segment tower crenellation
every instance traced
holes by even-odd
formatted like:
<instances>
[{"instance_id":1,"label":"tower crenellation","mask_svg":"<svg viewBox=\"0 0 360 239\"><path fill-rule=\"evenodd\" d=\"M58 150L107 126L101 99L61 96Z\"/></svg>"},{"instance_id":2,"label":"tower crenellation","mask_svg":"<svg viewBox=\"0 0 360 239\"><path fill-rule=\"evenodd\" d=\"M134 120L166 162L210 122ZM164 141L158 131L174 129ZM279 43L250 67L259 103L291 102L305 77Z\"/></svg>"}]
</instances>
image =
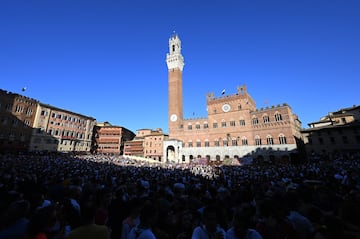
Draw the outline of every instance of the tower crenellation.
<instances>
[{"instance_id":1,"label":"tower crenellation","mask_svg":"<svg viewBox=\"0 0 360 239\"><path fill-rule=\"evenodd\" d=\"M168 70L180 69L182 72L184 65L184 59L181 53L181 41L177 33L173 33L169 40L169 53L167 53L167 57L166 60L168 68Z\"/></svg>"}]
</instances>

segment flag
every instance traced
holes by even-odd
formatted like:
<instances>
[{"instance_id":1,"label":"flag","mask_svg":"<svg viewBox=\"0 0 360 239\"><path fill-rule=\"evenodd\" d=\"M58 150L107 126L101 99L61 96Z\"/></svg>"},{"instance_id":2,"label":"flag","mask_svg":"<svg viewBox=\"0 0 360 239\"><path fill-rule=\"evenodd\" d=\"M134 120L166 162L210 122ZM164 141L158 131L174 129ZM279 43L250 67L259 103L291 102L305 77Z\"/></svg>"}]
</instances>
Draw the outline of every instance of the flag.
<instances>
[{"instance_id":1,"label":"flag","mask_svg":"<svg viewBox=\"0 0 360 239\"><path fill-rule=\"evenodd\" d=\"M221 93L223 96L225 93L225 89L223 89Z\"/></svg>"}]
</instances>

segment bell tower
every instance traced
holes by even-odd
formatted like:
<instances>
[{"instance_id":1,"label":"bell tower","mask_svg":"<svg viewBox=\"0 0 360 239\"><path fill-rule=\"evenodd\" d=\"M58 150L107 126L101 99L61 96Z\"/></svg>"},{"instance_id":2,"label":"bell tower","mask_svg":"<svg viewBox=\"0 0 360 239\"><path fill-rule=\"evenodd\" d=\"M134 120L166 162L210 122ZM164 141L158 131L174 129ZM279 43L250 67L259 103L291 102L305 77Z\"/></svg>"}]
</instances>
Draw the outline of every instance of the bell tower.
<instances>
[{"instance_id":1,"label":"bell tower","mask_svg":"<svg viewBox=\"0 0 360 239\"><path fill-rule=\"evenodd\" d=\"M183 107L182 84L182 73L184 65L184 61L183 57L181 53L181 41L177 34L174 32L169 40L169 52L166 57L166 61L168 69L168 118L169 136L171 137L177 130L181 129L183 122Z\"/></svg>"}]
</instances>

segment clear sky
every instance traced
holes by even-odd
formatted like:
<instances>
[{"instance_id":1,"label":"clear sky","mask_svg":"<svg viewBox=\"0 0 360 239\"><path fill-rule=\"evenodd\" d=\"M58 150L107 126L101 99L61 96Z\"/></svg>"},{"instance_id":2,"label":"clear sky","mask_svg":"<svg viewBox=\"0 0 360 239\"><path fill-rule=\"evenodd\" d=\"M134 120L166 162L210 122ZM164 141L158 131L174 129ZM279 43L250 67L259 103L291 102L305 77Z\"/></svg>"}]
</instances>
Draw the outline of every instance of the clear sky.
<instances>
[{"instance_id":1,"label":"clear sky","mask_svg":"<svg viewBox=\"0 0 360 239\"><path fill-rule=\"evenodd\" d=\"M161 128L168 133L168 103L166 54L168 50L168 39L175 30L182 41L182 51L185 61L183 80L184 118L207 117L206 106L206 94L213 91L217 98L225 88L227 94L235 94L237 86L246 84L248 91L255 101L258 108L286 103L290 105L294 113L298 115L303 127L307 128L309 122L317 121L322 116L342 108L360 104L360 0L155 0L4 0L0 0L0 89L25 95L47 104L96 118L100 122L106 121L132 130ZM22 93L22 87L28 88Z\"/></svg>"}]
</instances>

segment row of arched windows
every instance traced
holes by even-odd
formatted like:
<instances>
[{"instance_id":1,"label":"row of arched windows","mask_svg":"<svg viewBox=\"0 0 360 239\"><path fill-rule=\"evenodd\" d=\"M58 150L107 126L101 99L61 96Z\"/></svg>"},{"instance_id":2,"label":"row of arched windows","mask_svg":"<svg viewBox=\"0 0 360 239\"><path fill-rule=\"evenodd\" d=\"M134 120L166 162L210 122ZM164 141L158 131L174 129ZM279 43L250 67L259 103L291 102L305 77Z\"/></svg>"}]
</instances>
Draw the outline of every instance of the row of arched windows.
<instances>
[{"instance_id":1,"label":"row of arched windows","mask_svg":"<svg viewBox=\"0 0 360 239\"><path fill-rule=\"evenodd\" d=\"M276 113L274 116L275 123L276 122L282 121L282 115L280 113ZM270 123L271 121L269 116L268 115L264 115L262 118L262 122L265 123ZM260 122L258 117L254 116L252 119L252 125L256 125Z\"/></svg>"},{"instance_id":2,"label":"row of arched windows","mask_svg":"<svg viewBox=\"0 0 360 239\"><path fill-rule=\"evenodd\" d=\"M239 126L246 126L246 121L243 119L239 119L238 121L232 120L231 119L228 123L224 120L221 121L220 126L216 121L212 123L212 128L218 128L219 126L223 128L228 126L232 127ZM275 123L283 120L282 116L280 113L276 113L274 116ZM262 122L266 124L271 122L270 118L268 115L264 115L262 118ZM251 123L253 125L258 125L260 121L259 122L259 118L257 116L253 116ZM203 124L203 128L205 129L209 128L208 122L204 122ZM187 127L188 130L192 130L193 128L192 124L190 122ZM200 123L196 123L195 125L195 129L201 129Z\"/></svg>"},{"instance_id":3,"label":"row of arched windows","mask_svg":"<svg viewBox=\"0 0 360 239\"><path fill-rule=\"evenodd\" d=\"M206 141L202 142L198 139L195 143L191 140L185 143L183 143L183 147L205 147L216 146L214 147L221 146L245 146L249 145L248 139L244 136L243 137L233 138L215 139L211 144L209 140L204 140ZM276 140L270 135L267 136L266 139L262 140L257 134L254 139L254 145L259 145L257 146L264 145L283 144L287 144L287 140L285 136L286 135L280 134Z\"/></svg>"}]
</instances>

